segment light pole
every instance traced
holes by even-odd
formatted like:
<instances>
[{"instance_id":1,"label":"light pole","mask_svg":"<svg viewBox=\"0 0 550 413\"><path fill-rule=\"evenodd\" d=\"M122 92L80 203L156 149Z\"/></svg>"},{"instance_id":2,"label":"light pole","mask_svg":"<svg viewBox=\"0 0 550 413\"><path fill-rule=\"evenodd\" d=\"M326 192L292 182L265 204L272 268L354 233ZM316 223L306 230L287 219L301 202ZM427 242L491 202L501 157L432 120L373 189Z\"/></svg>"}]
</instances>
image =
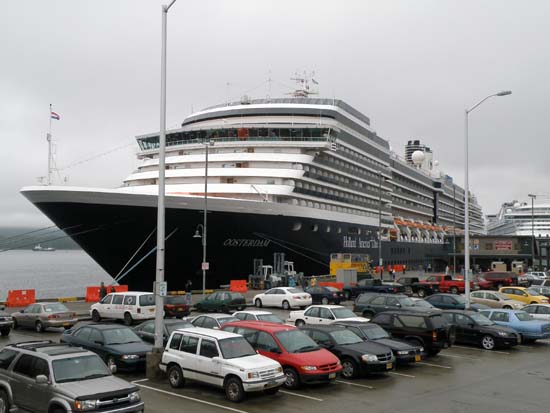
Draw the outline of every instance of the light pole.
<instances>
[{"instance_id":1,"label":"light pole","mask_svg":"<svg viewBox=\"0 0 550 413\"><path fill-rule=\"evenodd\" d=\"M534 200L536 199L536 195L534 194L528 194L528 197L530 197L532 202L532 218L532 243L531 247L532 263L532 270L535 271L535 245L534 224Z\"/></svg>"},{"instance_id":2,"label":"light pole","mask_svg":"<svg viewBox=\"0 0 550 413\"><path fill-rule=\"evenodd\" d=\"M456 186L453 182L453 276L457 275L456 274Z\"/></svg>"},{"instance_id":3,"label":"light pole","mask_svg":"<svg viewBox=\"0 0 550 413\"><path fill-rule=\"evenodd\" d=\"M465 270L464 276L465 284L466 308L470 308L470 292L469 273L470 269L469 232L469 177L468 154L468 115L489 98L497 96L503 96L510 95L512 91L501 91L501 92L487 96L470 108L465 109L465 194L464 198L465 208L465 223L464 246L464 258L465 262L464 266Z\"/></svg>"},{"instance_id":4,"label":"light pole","mask_svg":"<svg viewBox=\"0 0 550 413\"><path fill-rule=\"evenodd\" d=\"M383 277L383 269L382 246L382 225L381 221L382 211L382 182L385 182L386 180L382 175L382 171L378 171L379 179L379 208L378 215L379 219L378 234L378 258L379 264L381 271L381 280Z\"/></svg>"}]
</instances>

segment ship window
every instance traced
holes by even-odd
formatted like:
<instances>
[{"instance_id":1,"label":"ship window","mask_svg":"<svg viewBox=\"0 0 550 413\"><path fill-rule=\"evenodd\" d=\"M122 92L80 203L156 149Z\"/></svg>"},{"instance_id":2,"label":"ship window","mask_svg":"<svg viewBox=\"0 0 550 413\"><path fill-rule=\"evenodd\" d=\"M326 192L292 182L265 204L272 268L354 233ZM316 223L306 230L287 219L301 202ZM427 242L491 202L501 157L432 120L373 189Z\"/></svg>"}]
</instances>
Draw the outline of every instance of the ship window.
<instances>
[{"instance_id":1,"label":"ship window","mask_svg":"<svg viewBox=\"0 0 550 413\"><path fill-rule=\"evenodd\" d=\"M339 235L342 231L342 228L340 227L338 227L337 232Z\"/></svg>"},{"instance_id":2,"label":"ship window","mask_svg":"<svg viewBox=\"0 0 550 413\"><path fill-rule=\"evenodd\" d=\"M331 232L331 228L329 224L326 228L326 232L328 233Z\"/></svg>"},{"instance_id":3,"label":"ship window","mask_svg":"<svg viewBox=\"0 0 550 413\"><path fill-rule=\"evenodd\" d=\"M349 227L348 229L348 233L351 234L360 234L360 229L357 227Z\"/></svg>"},{"instance_id":4,"label":"ship window","mask_svg":"<svg viewBox=\"0 0 550 413\"><path fill-rule=\"evenodd\" d=\"M294 224L292 230L295 231L299 231L301 229L302 225L302 223L301 222L297 222L295 223Z\"/></svg>"},{"instance_id":5,"label":"ship window","mask_svg":"<svg viewBox=\"0 0 550 413\"><path fill-rule=\"evenodd\" d=\"M316 232L318 231L318 226L317 224L313 224L311 227L311 231Z\"/></svg>"}]
</instances>

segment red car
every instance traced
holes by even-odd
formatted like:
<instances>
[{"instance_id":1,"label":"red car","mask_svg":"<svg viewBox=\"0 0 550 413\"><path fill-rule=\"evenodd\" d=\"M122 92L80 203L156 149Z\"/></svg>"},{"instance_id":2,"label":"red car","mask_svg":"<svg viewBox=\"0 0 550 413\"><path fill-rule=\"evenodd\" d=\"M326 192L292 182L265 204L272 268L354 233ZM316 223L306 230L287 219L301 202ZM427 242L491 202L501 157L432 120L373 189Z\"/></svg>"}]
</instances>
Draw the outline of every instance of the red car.
<instances>
[{"instance_id":1,"label":"red car","mask_svg":"<svg viewBox=\"0 0 550 413\"><path fill-rule=\"evenodd\" d=\"M283 367L286 377L285 387L292 389L298 388L303 383L329 382L335 380L342 367L338 358L327 350L320 347L309 337L295 327L276 323L252 321L241 321L237 322L230 322L223 325L221 329L243 335L259 354L266 356L279 362Z\"/></svg>"},{"instance_id":2,"label":"red car","mask_svg":"<svg viewBox=\"0 0 550 413\"><path fill-rule=\"evenodd\" d=\"M477 284L481 290L488 290L492 288L493 287L493 283L487 280L482 276L478 274L472 274L470 278L473 282ZM463 280L465 276L461 275L456 275L455 279L459 280Z\"/></svg>"},{"instance_id":3,"label":"red car","mask_svg":"<svg viewBox=\"0 0 550 413\"><path fill-rule=\"evenodd\" d=\"M190 306L185 295L170 295L165 297L164 308L166 318L167 317L173 317L180 318L188 316L190 313Z\"/></svg>"}]
</instances>

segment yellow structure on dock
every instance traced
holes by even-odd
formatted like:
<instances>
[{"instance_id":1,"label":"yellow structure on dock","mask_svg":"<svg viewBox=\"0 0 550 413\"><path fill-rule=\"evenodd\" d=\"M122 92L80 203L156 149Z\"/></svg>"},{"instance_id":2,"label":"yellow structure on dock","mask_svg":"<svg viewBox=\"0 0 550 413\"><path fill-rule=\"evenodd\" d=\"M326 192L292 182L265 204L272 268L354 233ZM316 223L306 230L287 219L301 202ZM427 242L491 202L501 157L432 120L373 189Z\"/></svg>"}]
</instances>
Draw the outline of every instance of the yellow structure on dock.
<instances>
[{"instance_id":1,"label":"yellow structure on dock","mask_svg":"<svg viewBox=\"0 0 550 413\"><path fill-rule=\"evenodd\" d=\"M331 254L330 267L330 276L336 276L337 270L342 269L355 269L359 273L367 273L371 272L371 260L369 255L365 254L337 253Z\"/></svg>"}]
</instances>

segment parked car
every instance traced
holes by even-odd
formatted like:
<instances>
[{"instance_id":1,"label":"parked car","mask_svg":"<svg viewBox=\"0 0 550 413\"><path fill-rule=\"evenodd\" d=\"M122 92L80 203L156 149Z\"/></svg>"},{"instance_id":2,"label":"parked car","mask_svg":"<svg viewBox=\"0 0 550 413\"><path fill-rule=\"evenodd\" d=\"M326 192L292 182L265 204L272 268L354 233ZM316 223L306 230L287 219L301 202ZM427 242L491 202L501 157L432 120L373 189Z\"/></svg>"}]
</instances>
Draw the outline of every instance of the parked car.
<instances>
[{"instance_id":1,"label":"parked car","mask_svg":"<svg viewBox=\"0 0 550 413\"><path fill-rule=\"evenodd\" d=\"M353 285L344 285L343 292L347 300L353 299L364 293L372 292L379 293L405 293L405 287L401 284L393 282L386 282L379 279L368 278L360 280L355 284Z\"/></svg>"},{"instance_id":2,"label":"parked car","mask_svg":"<svg viewBox=\"0 0 550 413\"><path fill-rule=\"evenodd\" d=\"M550 279L550 274L549 276L548 272L542 271L530 271L525 274L525 276L527 276L531 275L540 279Z\"/></svg>"},{"instance_id":3,"label":"parked car","mask_svg":"<svg viewBox=\"0 0 550 413\"><path fill-rule=\"evenodd\" d=\"M482 290L487 290L493 288L493 284L492 282L487 280L480 274L472 274L470 277L471 281L472 281ZM465 276L461 275L457 275L453 278L460 280L463 280Z\"/></svg>"},{"instance_id":4,"label":"parked car","mask_svg":"<svg viewBox=\"0 0 550 413\"><path fill-rule=\"evenodd\" d=\"M423 297L439 292L438 283L425 283L420 282L419 278L415 277L403 277L396 280L397 283L402 284L405 288L405 293L408 295L416 294L420 297Z\"/></svg>"},{"instance_id":5,"label":"parked car","mask_svg":"<svg viewBox=\"0 0 550 413\"><path fill-rule=\"evenodd\" d=\"M215 292L209 295L203 300L194 305L198 312L204 312L208 311L225 313L232 312L236 310L243 310L246 306L246 302L244 296L240 293L226 291L222 292Z\"/></svg>"},{"instance_id":6,"label":"parked car","mask_svg":"<svg viewBox=\"0 0 550 413\"><path fill-rule=\"evenodd\" d=\"M152 351L152 345L144 342L131 328L114 324L90 324L73 329L68 330L63 333L60 339L60 343L66 343L87 349L99 355L109 367L116 366L117 369L126 371L145 370L146 353Z\"/></svg>"},{"instance_id":7,"label":"parked car","mask_svg":"<svg viewBox=\"0 0 550 413\"><path fill-rule=\"evenodd\" d=\"M255 321L272 322L282 324L286 323L284 320L270 312L266 311L256 310L246 310L244 311L240 311L233 313L233 316L240 320L247 321Z\"/></svg>"},{"instance_id":8,"label":"parked car","mask_svg":"<svg viewBox=\"0 0 550 413\"><path fill-rule=\"evenodd\" d=\"M542 286L549 287L550 287L550 279L546 279L542 280L534 280L532 281L532 285Z\"/></svg>"},{"instance_id":9,"label":"parked car","mask_svg":"<svg viewBox=\"0 0 550 413\"><path fill-rule=\"evenodd\" d=\"M482 290L478 291L471 292L470 297L470 301L473 303L486 305L487 307L494 308L516 309L520 309L525 305L522 302L514 300L510 298L506 295L499 292L492 291L488 290Z\"/></svg>"},{"instance_id":10,"label":"parked car","mask_svg":"<svg viewBox=\"0 0 550 413\"><path fill-rule=\"evenodd\" d=\"M376 314L383 311L403 309L403 310L424 311L428 311L430 310L425 308L416 306L414 301L410 298L404 295L392 294L361 294L355 301L353 308L353 312L361 315L366 318L371 318Z\"/></svg>"},{"instance_id":11,"label":"parked car","mask_svg":"<svg viewBox=\"0 0 550 413\"><path fill-rule=\"evenodd\" d=\"M245 321L236 323L229 323L224 326L224 330L242 335L253 347L258 353L275 360L282 365L286 378L284 386L290 389L298 388L302 384L327 382L334 381L342 368L338 358L325 349L321 348L310 338L296 327L266 322L261 323Z\"/></svg>"},{"instance_id":12,"label":"parked car","mask_svg":"<svg viewBox=\"0 0 550 413\"><path fill-rule=\"evenodd\" d=\"M144 341L149 343L154 344L155 338L155 320L149 320L140 324L133 328L134 332ZM163 340L164 346L166 346L167 340L171 333L177 329L182 328L190 328L195 327L189 321L178 319L165 319L163 322L164 327L163 336Z\"/></svg>"},{"instance_id":13,"label":"parked car","mask_svg":"<svg viewBox=\"0 0 550 413\"><path fill-rule=\"evenodd\" d=\"M526 304L534 304L538 303L543 304L548 304L549 300L546 296L540 295L538 291L529 288L523 287L502 287L499 291L507 296L512 299L522 302Z\"/></svg>"},{"instance_id":14,"label":"parked car","mask_svg":"<svg viewBox=\"0 0 550 413\"><path fill-rule=\"evenodd\" d=\"M167 372L169 382L172 387L177 388L182 387L186 380L193 380L209 384L224 389L227 399L233 402L240 402L246 397L246 393L263 391L268 394L275 394L286 380L282 367L278 362L256 353L252 347L242 336L225 331L200 328L176 330L171 334L168 345L162 356L160 369Z\"/></svg>"},{"instance_id":15,"label":"parked car","mask_svg":"<svg viewBox=\"0 0 550 413\"><path fill-rule=\"evenodd\" d=\"M546 279L545 277L540 277L540 276L533 273L526 273L524 276L528 282L530 287L531 286L534 284L536 285L537 283Z\"/></svg>"},{"instance_id":16,"label":"parked car","mask_svg":"<svg viewBox=\"0 0 550 413\"><path fill-rule=\"evenodd\" d=\"M394 337L406 340L418 346L422 346L427 353L431 355L436 355L443 349L451 347L455 340L455 327L447 322L443 317L441 312L422 312L402 311L395 311L379 313L370 322L377 324L386 330Z\"/></svg>"},{"instance_id":17,"label":"parked car","mask_svg":"<svg viewBox=\"0 0 550 413\"><path fill-rule=\"evenodd\" d=\"M550 321L550 304L532 304L522 308L522 310L530 314L533 319L548 321Z\"/></svg>"},{"instance_id":18,"label":"parked car","mask_svg":"<svg viewBox=\"0 0 550 413\"><path fill-rule=\"evenodd\" d=\"M324 326L310 325L299 328L311 338L320 346L328 350L340 359L342 366L341 376L346 379L351 379L371 373L392 371L395 367L395 358L390 348L386 346L372 342L364 341L357 335L350 330L343 326L333 325Z\"/></svg>"},{"instance_id":19,"label":"parked car","mask_svg":"<svg viewBox=\"0 0 550 413\"><path fill-rule=\"evenodd\" d=\"M322 304L326 305L331 303L337 305L346 300L346 298L343 292L334 287L328 286L316 286L307 288L304 291L311 295L313 304Z\"/></svg>"},{"instance_id":20,"label":"parked car","mask_svg":"<svg viewBox=\"0 0 550 413\"><path fill-rule=\"evenodd\" d=\"M510 327L517 331L520 334L522 342L527 342L534 341L538 339L545 339L550 338L550 323L542 320L536 320L531 317L530 314L524 311L499 309L500 310L491 309L487 310L482 310L481 314L485 316L499 325Z\"/></svg>"},{"instance_id":21,"label":"parked car","mask_svg":"<svg viewBox=\"0 0 550 413\"><path fill-rule=\"evenodd\" d=\"M220 329L224 324L228 322L239 321L239 319L231 315L225 314L204 314L196 317L191 320L191 324L196 327L208 328L213 329Z\"/></svg>"},{"instance_id":22,"label":"parked car","mask_svg":"<svg viewBox=\"0 0 550 413\"><path fill-rule=\"evenodd\" d=\"M347 320L353 320L357 321L368 322L369 318L359 317L350 310L342 306L334 305L313 305L302 311L291 311L287 320L287 323L299 326L306 324L329 324L336 321Z\"/></svg>"},{"instance_id":23,"label":"parked car","mask_svg":"<svg viewBox=\"0 0 550 413\"><path fill-rule=\"evenodd\" d=\"M93 321L97 323L103 318L123 320L128 327L133 324L134 320L146 320L155 318L155 299L154 294L147 292L133 292L126 292L112 293L107 295L99 302L92 305L90 309L90 314Z\"/></svg>"},{"instance_id":24,"label":"parked car","mask_svg":"<svg viewBox=\"0 0 550 413\"><path fill-rule=\"evenodd\" d=\"M413 363L422 361L424 349L422 346L412 344L404 340L392 338L388 332L378 325L373 323L365 323L347 321L334 323L333 325L341 325L358 335L362 340L381 344L391 349L395 357L397 365Z\"/></svg>"},{"instance_id":25,"label":"parked car","mask_svg":"<svg viewBox=\"0 0 550 413\"><path fill-rule=\"evenodd\" d=\"M51 412L55 413L84 411L112 413L140 413L144 411L144 404L141 400L139 389L135 385L114 376L104 363L96 354L83 349L49 341L35 341L8 345L0 351L0 411L5 412L18 411Z\"/></svg>"},{"instance_id":26,"label":"parked car","mask_svg":"<svg viewBox=\"0 0 550 413\"><path fill-rule=\"evenodd\" d=\"M434 310L438 309L424 299L419 297L410 297L411 299L414 303L415 307L418 307L424 309L429 309Z\"/></svg>"},{"instance_id":27,"label":"parked car","mask_svg":"<svg viewBox=\"0 0 550 413\"><path fill-rule=\"evenodd\" d=\"M481 273L484 279L492 283L492 288L498 290L504 286L511 286L518 285L518 278L516 273L510 272L505 272L492 271L486 272Z\"/></svg>"},{"instance_id":28,"label":"parked car","mask_svg":"<svg viewBox=\"0 0 550 413\"><path fill-rule=\"evenodd\" d=\"M466 306L466 301L465 297L461 295L447 294L435 294L428 297L426 297L426 301L433 305L435 307L441 309L459 309L463 310ZM488 308L488 306L482 304L474 303L470 303L470 309L475 310L483 309L484 308Z\"/></svg>"},{"instance_id":29,"label":"parked car","mask_svg":"<svg viewBox=\"0 0 550 413\"><path fill-rule=\"evenodd\" d=\"M9 314L4 311L4 307L0 305L0 334L3 336L7 336L10 334L11 330L13 327L13 317Z\"/></svg>"},{"instance_id":30,"label":"parked car","mask_svg":"<svg viewBox=\"0 0 550 413\"><path fill-rule=\"evenodd\" d=\"M187 300L187 297L184 295L169 295L164 298L164 307L165 317L172 317L181 318L186 317L191 313L190 309L191 307Z\"/></svg>"},{"instance_id":31,"label":"parked car","mask_svg":"<svg viewBox=\"0 0 550 413\"><path fill-rule=\"evenodd\" d=\"M465 292L465 283L464 279L453 279L452 275L441 274L431 275L424 280L419 283L425 284L433 289L436 284L440 293L449 293L454 295ZM473 281L469 281L471 290L479 289L479 286Z\"/></svg>"},{"instance_id":32,"label":"parked car","mask_svg":"<svg viewBox=\"0 0 550 413\"><path fill-rule=\"evenodd\" d=\"M550 287L538 286L532 286L528 288L531 291L536 292L540 295L550 299Z\"/></svg>"},{"instance_id":33,"label":"parked car","mask_svg":"<svg viewBox=\"0 0 550 413\"><path fill-rule=\"evenodd\" d=\"M304 292L292 287L279 287L270 289L263 293L258 294L254 296L253 301L254 305L259 308L264 307L278 307L287 310L294 308L304 308L312 304L312 298L310 294L306 292Z\"/></svg>"},{"instance_id":34,"label":"parked car","mask_svg":"<svg viewBox=\"0 0 550 413\"><path fill-rule=\"evenodd\" d=\"M34 328L39 333L50 327L62 327L68 330L78 322L77 314L69 309L61 303L52 302L54 303L38 303L32 304L20 311L12 314L14 329L20 327Z\"/></svg>"},{"instance_id":35,"label":"parked car","mask_svg":"<svg viewBox=\"0 0 550 413\"><path fill-rule=\"evenodd\" d=\"M456 342L459 343L471 344L479 346L486 350L493 350L498 347L511 347L517 345L519 340L519 335L514 329L507 327L498 325L480 313L466 310L447 310L442 314L447 321L455 326L456 330Z\"/></svg>"}]
</instances>

